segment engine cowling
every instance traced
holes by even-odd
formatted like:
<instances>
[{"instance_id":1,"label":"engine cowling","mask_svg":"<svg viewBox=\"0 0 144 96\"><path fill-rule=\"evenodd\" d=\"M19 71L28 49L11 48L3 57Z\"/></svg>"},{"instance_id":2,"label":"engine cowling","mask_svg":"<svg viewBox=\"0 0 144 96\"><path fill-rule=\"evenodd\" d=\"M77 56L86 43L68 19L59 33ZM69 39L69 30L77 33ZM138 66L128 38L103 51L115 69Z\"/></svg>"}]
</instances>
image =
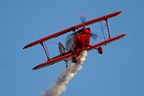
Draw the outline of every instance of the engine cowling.
<instances>
[{"instance_id":1,"label":"engine cowling","mask_svg":"<svg viewBox=\"0 0 144 96\"><path fill-rule=\"evenodd\" d=\"M102 47L98 47L98 49L97 49L99 54L102 54L103 52L103 51Z\"/></svg>"}]
</instances>

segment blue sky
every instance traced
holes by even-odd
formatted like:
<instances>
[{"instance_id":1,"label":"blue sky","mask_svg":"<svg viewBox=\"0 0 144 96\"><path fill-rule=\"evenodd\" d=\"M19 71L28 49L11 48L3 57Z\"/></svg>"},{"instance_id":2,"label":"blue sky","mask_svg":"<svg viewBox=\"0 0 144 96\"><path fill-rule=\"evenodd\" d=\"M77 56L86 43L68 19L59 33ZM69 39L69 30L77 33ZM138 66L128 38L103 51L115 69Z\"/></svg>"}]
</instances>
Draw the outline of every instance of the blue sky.
<instances>
[{"instance_id":1,"label":"blue sky","mask_svg":"<svg viewBox=\"0 0 144 96\"><path fill-rule=\"evenodd\" d=\"M114 36L123 33L127 34L127 36L120 40L103 47L104 51L104 54L100 55L94 50L88 53L87 59L82 66L83 68L70 82L67 87L67 91L60 95L63 96L91 96L89 95L96 96L144 96L144 70L143 72L144 64L144 52L143 54L144 47L143 36L144 36L143 19L144 15L143 6L144 0L123 1L125 0L118 1L112 0L105 1L87 0L58 0L15 0L0 0L0 42L1 46L0 51L0 96L37 96L43 93L54 81L60 72L62 72L65 68L64 61L50 67L35 71L31 70L34 66L46 60L45 54L43 52L41 46L36 46L32 48L25 50L22 49L26 44L30 42L40 38L51 34L76 24L80 23L79 17L81 14L85 14L88 20L110 13L121 10L122 14L110 20L111 35ZM48 49L51 56L58 55L57 42L62 41L64 44L64 38L67 36L65 35L58 38L51 40L47 42ZM90 26L93 31L100 31L98 28L98 23Z\"/></svg>"}]
</instances>

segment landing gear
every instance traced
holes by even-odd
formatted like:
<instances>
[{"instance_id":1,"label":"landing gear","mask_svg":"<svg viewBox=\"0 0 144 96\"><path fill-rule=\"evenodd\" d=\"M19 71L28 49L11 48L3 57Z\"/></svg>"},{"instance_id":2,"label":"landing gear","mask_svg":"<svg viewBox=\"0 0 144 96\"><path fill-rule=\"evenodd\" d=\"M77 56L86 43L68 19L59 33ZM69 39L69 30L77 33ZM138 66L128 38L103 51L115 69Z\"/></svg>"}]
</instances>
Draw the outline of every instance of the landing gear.
<instances>
[{"instance_id":1,"label":"landing gear","mask_svg":"<svg viewBox=\"0 0 144 96\"><path fill-rule=\"evenodd\" d=\"M72 62L77 63L77 57L75 56L72 57Z\"/></svg>"},{"instance_id":2,"label":"landing gear","mask_svg":"<svg viewBox=\"0 0 144 96\"><path fill-rule=\"evenodd\" d=\"M103 51L102 47L100 47L97 49L99 54L102 54L103 52Z\"/></svg>"},{"instance_id":3,"label":"landing gear","mask_svg":"<svg viewBox=\"0 0 144 96\"><path fill-rule=\"evenodd\" d=\"M66 67L67 69L68 65L66 62Z\"/></svg>"}]
</instances>

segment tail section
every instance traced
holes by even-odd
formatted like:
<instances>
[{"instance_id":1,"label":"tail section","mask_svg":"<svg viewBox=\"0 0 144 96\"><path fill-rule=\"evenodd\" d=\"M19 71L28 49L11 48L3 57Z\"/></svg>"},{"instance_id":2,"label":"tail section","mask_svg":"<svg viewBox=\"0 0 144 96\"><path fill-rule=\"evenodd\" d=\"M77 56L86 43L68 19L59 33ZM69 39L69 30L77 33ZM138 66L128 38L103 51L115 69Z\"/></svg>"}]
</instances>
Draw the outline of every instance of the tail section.
<instances>
[{"instance_id":1,"label":"tail section","mask_svg":"<svg viewBox=\"0 0 144 96\"><path fill-rule=\"evenodd\" d=\"M59 51L61 56L62 55L65 53L65 49L61 42L59 42L58 45Z\"/></svg>"},{"instance_id":2,"label":"tail section","mask_svg":"<svg viewBox=\"0 0 144 96\"><path fill-rule=\"evenodd\" d=\"M62 43L60 42L59 41L58 46L60 54L60 55L64 55L65 53L65 49ZM65 61L66 67L68 67L68 60L67 59L63 60Z\"/></svg>"}]
</instances>

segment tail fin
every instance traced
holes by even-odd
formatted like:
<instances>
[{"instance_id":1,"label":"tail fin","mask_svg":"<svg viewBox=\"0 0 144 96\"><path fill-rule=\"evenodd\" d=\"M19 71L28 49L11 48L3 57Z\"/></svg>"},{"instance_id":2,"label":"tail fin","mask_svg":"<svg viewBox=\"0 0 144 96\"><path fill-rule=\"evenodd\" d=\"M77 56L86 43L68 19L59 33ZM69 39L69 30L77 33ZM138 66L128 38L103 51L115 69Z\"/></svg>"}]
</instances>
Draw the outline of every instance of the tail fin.
<instances>
[{"instance_id":1,"label":"tail fin","mask_svg":"<svg viewBox=\"0 0 144 96\"><path fill-rule=\"evenodd\" d=\"M60 54L63 55L65 53L65 49L62 43L60 41L58 44Z\"/></svg>"},{"instance_id":2,"label":"tail fin","mask_svg":"<svg viewBox=\"0 0 144 96\"><path fill-rule=\"evenodd\" d=\"M60 54L60 55L64 55L65 53L65 49L62 43L60 42L59 42L58 46ZM66 65L66 69L68 66L68 60L64 60Z\"/></svg>"}]
</instances>

